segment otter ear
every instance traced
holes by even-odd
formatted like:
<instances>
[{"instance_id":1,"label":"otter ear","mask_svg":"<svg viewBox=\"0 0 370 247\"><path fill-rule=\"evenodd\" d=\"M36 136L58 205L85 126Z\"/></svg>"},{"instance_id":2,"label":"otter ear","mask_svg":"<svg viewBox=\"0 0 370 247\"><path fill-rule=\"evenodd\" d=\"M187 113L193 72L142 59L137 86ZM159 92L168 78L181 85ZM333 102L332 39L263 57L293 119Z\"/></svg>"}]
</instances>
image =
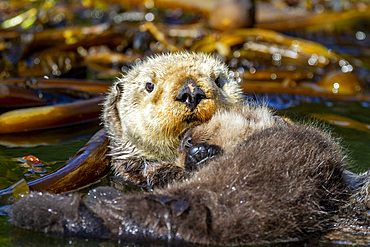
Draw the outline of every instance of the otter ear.
<instances>
[{"instance_id":1,"label":"otter ear","mask_svg":"<svg viewBox=\"0 0 370 247\"><path fill-rule=\"evenodd\" d=\"M116 83L115 87L116 93L115 92L116 96L116 101L119 101L121 98L123 90L123 83L120 81Z\"/></svg>"},{"instance_id":2,"label":"otter ear","mask_svg":"<svg viewBox=\"0 0 370 247\"><path fill-rule=\"evenodd\" d=\"M103 113L104 112L106 113L109 112L112 107L115 107L116 103L121 99L123 90L123 83L120 81L116 82L115 82L110 89L110 91L107 95L105 102L103 103L104 107Z\"/></svg>"}]
</instances>

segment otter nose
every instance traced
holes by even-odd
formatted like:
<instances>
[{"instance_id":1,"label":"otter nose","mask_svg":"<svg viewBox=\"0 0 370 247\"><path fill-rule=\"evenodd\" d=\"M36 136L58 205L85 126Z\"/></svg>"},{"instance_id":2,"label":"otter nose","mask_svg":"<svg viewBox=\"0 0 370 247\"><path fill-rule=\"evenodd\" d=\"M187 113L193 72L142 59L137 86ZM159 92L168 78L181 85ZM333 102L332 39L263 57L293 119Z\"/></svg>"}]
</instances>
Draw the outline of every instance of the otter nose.
<instances>
[{"instance_id":1,"label":"otter nose","mask_svg":"<svg viewBox=\"0 0 370 247\"><path fill-rule=\"evenodd\" d=\"M181 89L176 99L176 100L181 102L185 104L191 111L193 111L201 101L202 99L206 98L206 96L202 89L197 85L193 79L187 79L184 85Z\"/></svg>"}]
</instances>

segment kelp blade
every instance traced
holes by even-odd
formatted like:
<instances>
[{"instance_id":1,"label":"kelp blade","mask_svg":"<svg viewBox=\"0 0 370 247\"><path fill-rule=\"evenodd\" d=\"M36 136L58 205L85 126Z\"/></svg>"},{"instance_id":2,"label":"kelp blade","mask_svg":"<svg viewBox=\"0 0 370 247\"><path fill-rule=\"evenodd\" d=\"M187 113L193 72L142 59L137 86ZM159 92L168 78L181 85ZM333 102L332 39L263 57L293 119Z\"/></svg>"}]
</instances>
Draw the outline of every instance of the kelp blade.
<instances>
[{"instance_id":1,"label":"kelp blade","mask_svg":"<svg viewBox=\"0 0 370 247\"><path fill-rule=\"evenodd\" d=\"M37 93L33 91L17 87L12 85L8 85L1 83L0 84L0 107L5 108L5 107L10 108L24 107L37 106L44 105L47 103L46 102L43 98L39 97L38 93Z\"/></svg>"},{"instance_id":2,"label":"kelp blade","mask_svg":"<svg viewBox=\"0 0 370 247\"><path fill-rule=\"evenodd\" d=\"M50 128L64 126L84 122L96 119L100 116L101 108L100 104L103 100L103 97L93 98L93 99L63 104L48 106L30 108L11 111L0 115L0 134L12 133Z\"/></svg>"},{"instance_id":3,"label":"kelp blade","mask_svg":"<svg viewBox=\"0 0 370 247\"><path fill-rule=\"evenodd\" d=\"M69 160L59 169L47 175L28 183L29 189L35 191L48 191L54 193L63 193L75 190L86 186L98 180L106 175L110 169L110 159L108 153L108 140L104 128L96 133L86 145L82 148Z\"/></svg>"}]
</instances>

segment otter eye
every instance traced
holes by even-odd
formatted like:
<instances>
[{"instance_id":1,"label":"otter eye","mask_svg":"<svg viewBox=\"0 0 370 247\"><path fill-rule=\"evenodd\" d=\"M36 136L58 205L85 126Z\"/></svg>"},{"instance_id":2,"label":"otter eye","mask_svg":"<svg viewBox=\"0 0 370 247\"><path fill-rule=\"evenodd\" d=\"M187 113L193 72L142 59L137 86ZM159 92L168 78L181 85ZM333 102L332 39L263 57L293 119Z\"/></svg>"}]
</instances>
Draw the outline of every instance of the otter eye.
<instances>
[{"instance_id":1,"label":"otter eye","mask_svg":"<svg viewBox=\"0 0 370 247\"><path fill-rule=\"evenodd\" d=\"M152 83L146 83L145 88L147 92L151 93L154 89L154 84Z\"/></svg>"},{"instance_id":2,"label":"otter eye","mask_svg":"<svg viewBox=\"0 0 370 247\"><path fill-rule=\"evenodd\" d=\"M222 79L219 75L215 80L215 84L220 88L222 88L225 83L224 79Z\"/></svg>"}]
</instances>

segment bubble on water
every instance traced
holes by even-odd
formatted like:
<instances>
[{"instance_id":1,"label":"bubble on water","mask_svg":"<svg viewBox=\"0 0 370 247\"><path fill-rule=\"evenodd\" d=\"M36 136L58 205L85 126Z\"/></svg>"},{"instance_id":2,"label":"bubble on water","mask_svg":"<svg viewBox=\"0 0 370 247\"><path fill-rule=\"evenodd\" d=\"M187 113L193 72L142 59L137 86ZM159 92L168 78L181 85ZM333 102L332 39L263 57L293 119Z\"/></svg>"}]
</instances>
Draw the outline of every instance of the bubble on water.
<instances>
[{"instance_id":1,"label":"bubble on water","mask_svg":"<svg viewBox=\"0 0 370 247\"><path fill-rule=\"evenodd\" d=\"M145 16L145 20L148 21L152 21L156 18L155 17L153 13L147 13Z\"/></svg>"},{"instance_id":2,"label":"bubble on water","mask_svg":"<svg viewBox=\"0 0 370 247\"><path fill-rule=\"evenodd\" d=\"M356 31L355 37L356 35L356 39L361 41L366 39L366 34L364 32L360 31L358 31L357 33Z\"/></svg>"},{"instance_id":3,"label":"bubble on water","mask_svg":"<svg viewBox=\"0 0 370 247\"><path fill-rule=\"evenodd\" d=\"M233 55L235 58L239 58L241 54L240 53L239 51L234 51Z\"/></svg>"},{"instance_id":4,"label":"bubble on water","mask_svg":"<svg viewBox=\"0 0 370 247\"><path fill-rule=\"evenodd\" d=\"M318 57L317 54L314 54L309 58L308 63L309 65L313 66L317 65L318 61Z\"/></svg>"},{"instance_id":5,"label":"bubble on water","mask_svg":"<svg viewBox=\"0 0 370 247\"><path fill-rule=\"evenodd\" d=\"M341 67L346 66L350 63L349 62L343 59L342 59L338 62Z\"/></svg>"},{"instance_id":6,"label":"bubble on water","mask_svg":"<svg viewBox=\"0 0 370 247\"><path fill-rule=\"evenodd\" d=\"M281 54L277 53L275 53L272 55L272 59L276 61L280 61L282 57Z\"/></svg>"}]
</instances>

